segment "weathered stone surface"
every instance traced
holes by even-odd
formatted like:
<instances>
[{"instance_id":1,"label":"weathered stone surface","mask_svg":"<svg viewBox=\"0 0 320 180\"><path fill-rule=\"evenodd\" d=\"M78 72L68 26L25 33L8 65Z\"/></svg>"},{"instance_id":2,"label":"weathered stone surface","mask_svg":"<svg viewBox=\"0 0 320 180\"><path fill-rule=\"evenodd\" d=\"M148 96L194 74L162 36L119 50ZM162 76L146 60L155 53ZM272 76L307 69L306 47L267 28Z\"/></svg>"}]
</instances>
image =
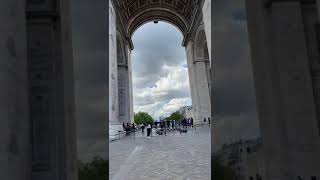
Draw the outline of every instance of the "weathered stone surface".
<instances>
[{"instance_id":1,"label":"weathered stone surface","mask_svg":"<svg viewBox=\"0 0 320 180\"><path fill-rule=\"evenodd\" d=\"M255 83L258 111L265 158L265 173L263 179L281 179L285 180L294 179L299 176L307 178L314 176L320 177L318 165L320 156L319 135L317 125L317 118L315 108L309 61L308 50L311 46L307 46L306 37L307 28L303 19L304 15L300 8L311 4L292 1L271 1L268 6L263 5L262 1L247 1L248 15L248 23L251 47L253 71Z\"/></svg>"},{"instance_id":2,"label":"weathered stone surface","mask_svg":"<svg viewBox=\"0 0 320 180\"><path fill-rule=\"evenodd\" d=\"M116 17L115 12L112 5L110 0L109 7L109 125L111 125L115 124L115 125L119 124L118 119L118 83L117 62L117 45L116 24Z\"/></svg>"},{"instance_id":3,"label":"weathered stone surface","mask_svg":"<svg viewBox=\"0 0 320 180\"><path fill-rule=\"evenodd\" d=\"M28 78L29 108L31 127L31 135L30 140L32 147L31 157L32 155L31 170L31 180L45 179L49 180L60 179L77 179L76 139L74 111L75 102L74 97L73 60L72 43L70 27L71 26L69 1L50 0L52 1L27 1L26 7L27 25L27 46L28 68ZM53 12L57 16L51 16Z\"/></svg>"},{"instance_id":4,"label":"weathered stone surface","mask_svg":"<svg viewBox=\"0 0 320 180\"><path fill-rule=\"evenodd\" d=\"M16 180L25 179L31 175L29 166L30 162L30 148L29 143L30 127L28 115L27 88L27 72L26 39L25 16L24 12L25 2L16 0L4 0L0 2L0 20L2 23L0 30L0 112L0 143L0 175L1 179Z\"/></svg>"},{"instance_id":5,"label":"weathered stone surface","mask_svg":"<svg viewBox=\"0 0 320 180\"><path fill-rule=\"evenodd\" d=\"M203 18L204 26L206 37L208 48L209 58L210 62L212 62L211 57L212 59L211 44L211 19L212 16L211 11L211 1L213 0L204 0L204 3L202 9Z\"/></svg>"}]
</instances>

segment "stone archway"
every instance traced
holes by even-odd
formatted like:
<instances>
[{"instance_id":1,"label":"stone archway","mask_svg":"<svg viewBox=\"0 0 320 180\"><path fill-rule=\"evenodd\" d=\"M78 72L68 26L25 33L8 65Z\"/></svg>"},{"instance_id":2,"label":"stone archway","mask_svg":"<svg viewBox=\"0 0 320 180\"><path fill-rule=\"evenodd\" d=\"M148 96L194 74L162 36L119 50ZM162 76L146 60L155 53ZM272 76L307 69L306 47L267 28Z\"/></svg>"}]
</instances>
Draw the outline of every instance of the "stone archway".
<instances>
[{"instance_id":1,"label":"stone archway","mask_svg":"<svg viewBox=\"0 0 320 180\"><path fill-rule=\"evenodd\" d=\"M117 1L111 0L109 11L115 19L113 19L111 23L113 28L110 32L117 32L123 37L122 42L116 42L120 44L125 44L126 52L130 53L134 48L131 37L137 28L150 21L165 21L177 27L184 36L182 44L185 47L189 45L193 46L193 42L199 41L195 45L197 50L202 48L203 55L197 58L202 58L201 62L197 63L196 57L192 55L187 59L192 58L188 62L189 76L194 76L191 84L195 84L194 82L197 82L191 89L192 96L197 98L192 98L194 106L198 115L194 122L197 123L202 123L204 116L207 120L211 115L210 92L210 74L208 73L210 70L209 55L204 27L211 25L203 23L203 11L202 11L205 1L181 0L174 1L170 0L158 1L160 0L145 0L135 1L125 0ZM133 122L133 116L127 116L125 120L119 119L114 115L112 118L112 123L109 128L121 130L120 125L123 122ZM120 101L120 92L118 97L110 95L110 97L119 98L112 102L118 102L119 106L118 111L122 109ZM130 60L130 55L127 56L128 67L128 71L131 71ZM133 107L131 103L127 113L133 112ZM112 91L123 91L116 87L111 87ZM110 56L110 63L117 61L114 57ZM132 89L128 88L126 94L132 94ZM110 70L119 76L119 72L115 70ZM132 86L129 81L124 82L129 86ZM133 101L130 95L129 101ZM185 52L189 53L187 47ZM119 112L114 112L113 114L119 114ZM206 42L204 45L201 41ZM119 77L117 81L121 81ZM128 79L131 80L131 75ZM201 95L206 93L206 96ZM116 36L116 34L112 35L110 36ZM193 48L191 52L193 54Z\"/></svg>"}]
</instances>

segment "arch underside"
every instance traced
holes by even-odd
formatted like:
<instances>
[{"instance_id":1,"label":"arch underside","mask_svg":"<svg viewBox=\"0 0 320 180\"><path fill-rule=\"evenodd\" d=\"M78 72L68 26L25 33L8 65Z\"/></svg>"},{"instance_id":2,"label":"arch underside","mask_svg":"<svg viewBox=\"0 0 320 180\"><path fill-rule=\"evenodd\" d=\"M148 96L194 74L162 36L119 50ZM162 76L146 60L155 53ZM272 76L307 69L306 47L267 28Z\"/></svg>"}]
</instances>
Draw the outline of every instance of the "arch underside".
<instances>
[{"instance_id":1,"label":"arch underside","mask_svg":"<svg viewBox=\"0 0 320 180\"><path fill-rule=\"evenodd\" d=\"M157 10L152 10L142 13L135 18L134 18L130 24L128 24L127 32L130 38L136 30L141 26L146 23L150 21L158 20L160 21L164 21L176 26L181 32L184 36L188 30L189 26L189 24L181 17L173 12L160 9L155 9Z\"/></svg>"},{"instance_id":2,"label":"arch underside","mask_svg":"<svg viewBox=\"0 0 320 180\"><path fill-rule=\"evenodd\" d=\"M200 1L192 0L113 0L113 3L117 12L117 16L121 23L119 23L123 32L129 39L131 42L131 37L133 34L139 27L147 22L155 20L167 22L176 26L182 33L185 38L189 30L193 19L197 11L196 10L200 3Z\"/></svg>"}]
</instances>

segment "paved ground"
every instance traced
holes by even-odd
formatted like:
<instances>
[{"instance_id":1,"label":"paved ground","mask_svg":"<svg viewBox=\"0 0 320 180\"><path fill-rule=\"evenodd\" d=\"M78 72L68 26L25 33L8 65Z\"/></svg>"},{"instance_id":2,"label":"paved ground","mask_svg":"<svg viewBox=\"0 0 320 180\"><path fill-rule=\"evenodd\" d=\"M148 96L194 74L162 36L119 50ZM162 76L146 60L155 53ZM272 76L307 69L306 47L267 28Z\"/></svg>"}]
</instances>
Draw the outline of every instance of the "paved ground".
<instances>
[{"instance_id":1,"label":"paved ground","mask_svg":"<svg viewBox=\"0 0 320 180\"><path fill-rule=\"evenodd\" d=\"M120 140L109 143L110 153L110 165L109 174L111 180L210 180L211 175L210 158L211 147L210 134L210 130L207 126L206 128L197 128L197 134L192 130L190 129L187 134L171 133L166 136L154 136L150 139L140 135L136 135L135 139L132 137L126 137Z\"/></svg>"}]
</instances>

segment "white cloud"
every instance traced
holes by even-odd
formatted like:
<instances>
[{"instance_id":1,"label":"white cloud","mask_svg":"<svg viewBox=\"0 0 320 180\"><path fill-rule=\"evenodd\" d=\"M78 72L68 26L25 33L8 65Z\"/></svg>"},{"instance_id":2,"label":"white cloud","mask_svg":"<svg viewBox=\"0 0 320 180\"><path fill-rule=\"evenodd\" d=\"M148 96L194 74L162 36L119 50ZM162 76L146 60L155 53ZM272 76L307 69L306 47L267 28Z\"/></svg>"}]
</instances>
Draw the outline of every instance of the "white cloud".
<instances>
[{"instance_id":1,"label":"white cloud","mask_svg":"<svg viewBox=\"0 0 320 180\"><path fill-rule=\"evenodd\" d=\"M180 98L178 99L173 99L168 102L168 103L163 106L164 113L165 112L170 113L176 111L181 107L186 105L190 103L190 98Z\"/></svg>"},{"instance_id":2,"label":"white cloud","mask_svg":"<svg viewBox=\"0 0 320 180\"><path fill-rule=\"evenodd\" d=\"M162 72L167 72L166 76L159 76L157 81L152 86L134 89L134 106L135 112L144 111L150 113L155 119L161 115L166 116L180 108L181 106L190 105L191 103L189 82L188 73L187 69L181 66L169 66L165 64L162 68ZM136 77L134 77L133 82L135 85ZM138 81L141 79L137 77Z\"/></svg>"}]
</instances>

